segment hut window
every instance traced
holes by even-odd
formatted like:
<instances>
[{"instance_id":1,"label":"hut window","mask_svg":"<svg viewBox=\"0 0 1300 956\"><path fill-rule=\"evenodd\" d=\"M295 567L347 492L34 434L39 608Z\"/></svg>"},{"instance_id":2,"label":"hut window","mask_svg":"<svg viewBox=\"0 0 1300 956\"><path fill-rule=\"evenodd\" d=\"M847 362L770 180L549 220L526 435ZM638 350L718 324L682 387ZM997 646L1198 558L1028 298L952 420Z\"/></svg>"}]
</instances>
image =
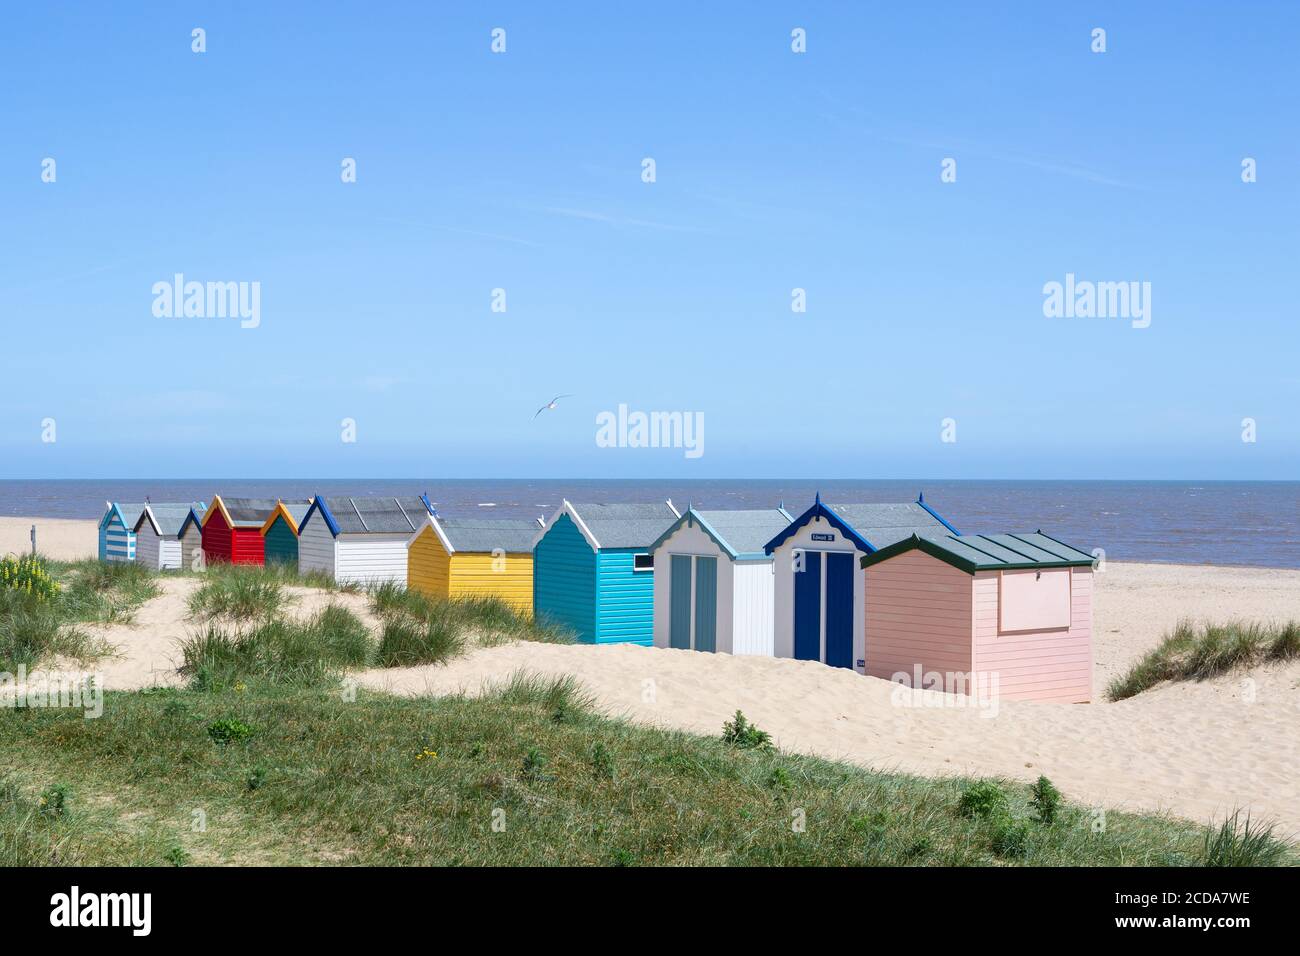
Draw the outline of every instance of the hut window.
<instances>
[{"instance_id":1,"label":"hut window","mask_svg":"<svg viewBox=\"0 0 1300 956\"><path fill-rule=\"evenodd\" d=\"M633 570L636 572L645 572L652 571L654 566L653 554L647 553L643 553L634 555L634 565Z\"/></svg>"},{"instance_id":2,"label":"hut window","mask_svg":"<svg viewBox=\"0 0 1300 956\"><path fill-rule=\"evenodd\" d=\"M1000 574L999 590L1000 632L1068 629L1071 622L1071 579L1069 569L1049 570L1005 571Z\"/></svg>"}]
</instances>

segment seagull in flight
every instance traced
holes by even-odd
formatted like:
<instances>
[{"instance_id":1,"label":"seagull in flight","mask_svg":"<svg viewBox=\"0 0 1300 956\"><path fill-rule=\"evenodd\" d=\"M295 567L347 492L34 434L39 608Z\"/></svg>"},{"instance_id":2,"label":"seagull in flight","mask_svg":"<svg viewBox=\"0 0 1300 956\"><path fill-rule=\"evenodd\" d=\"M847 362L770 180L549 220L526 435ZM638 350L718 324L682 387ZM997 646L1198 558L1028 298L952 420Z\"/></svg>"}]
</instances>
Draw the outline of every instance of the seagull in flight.
<instances>
[{"instance_id":1,"label":"seagull in flight","mask_svg":"<svg viewBox=\"0 0 1300 956\"><path fill-rule=\"evenodd\" d=\"M550 410L554 410L557 406L558 400L574 396L566 394L562 394L556 396L549 402L538 409L534 416L534 421L543 411Z\"/></svg>"}]
</instances>

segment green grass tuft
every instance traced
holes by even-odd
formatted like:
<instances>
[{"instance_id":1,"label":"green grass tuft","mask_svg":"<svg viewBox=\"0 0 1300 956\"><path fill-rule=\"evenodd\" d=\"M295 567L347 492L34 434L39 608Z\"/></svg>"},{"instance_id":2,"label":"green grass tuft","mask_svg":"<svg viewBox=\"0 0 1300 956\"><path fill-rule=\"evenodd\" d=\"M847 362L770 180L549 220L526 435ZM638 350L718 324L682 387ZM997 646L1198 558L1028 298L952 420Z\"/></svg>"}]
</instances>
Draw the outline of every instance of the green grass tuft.
<instances>
[{"instance_id":1,"label":"green grass tuft","mask_svg":"<svg viewBox=\"0 0 1300 956\"><path fill-rule=\"evenodd\" d=\"M484 696L502 703L518 706L536 706L550 712L553 720L557 713L577 714L596 711L595 697L585 690L579 680L572 675L546 676L524 671L516 671L505 681L488 688Z\"/></svg>"},{"instance_id":2,"label":"green grass tuft","mask_svg":"<svg viewBox=\"0 0 1300 956\"><path fill-rule=\"evenodd\" d=\"M771 735L750 723L741 711L737 709L732 720L724 722L722 741L728 745L743 749L768 749L772 747Z\"/></svg>"},{"instance_id":3,"label":"green grass tuft","mask_svg":"<svg viewBox=\"0 0 1300 956\"><path fill-rule=\"evenodd\" d=\"M1106 693L1114 701L1126 699L1166 681L1203 680L1235 670L1273 661L1300 659L1300 623L1271 624L1233 621L1225 624L1207 623L1198 626L1187 619L1179 622L1157 647L1142 658L1123 675L1112 680Z\"/></svg>"},{"instance_id":4,"label":"green grass tuft","mask_svg":"<svg viewBox=\"0 0 1300 956\"><path fill-rule=\"evenodd\" d=\"M533 619L496 597L434 598L392 582L385 582L369 588L370 607L384 626L377 660L381 667L397 667L446 662L473 646L490 646L511 640L527 640L543 642L568 642L572 637L562 629L538 625Z\"/></svg>"},{"instance_id":5,"label":"green grass tuft","mask_svg":"<svg viewBox=\"0 0 1300 956\"><path fill-rule=\"evenodd\" d=\"M978 781L962 791L958 806L958 810L961 815L972 819L993 820L1006 815L1008 811L1008 799L1001 787L994 781Z\"/></svg>"},{"instance_id":6,"label":"green grass tuft","mask_svg":"<svg viewBox=\"0 0 1300 956\"><path fill-rule=\"evenodd\" d=\"M61 588L57 603L69 621L117 624L130 622L136 609L145 602L159 594L157 575L142 565L132 562L101 562L94 558L75 562L50 562Z\"/></svg>"},{"instance_id":7,"label":"green grass tuft","mask_svg":"<svg viewBox=\"0 0 1300 956\"><path fill-rule=\"evenodd\" d=\"M304 622L275 617L261 622L249 629L231 629L213 622L181 643L183 663L180 670L199 687L210 689L255 682L304 686L315 686L337 683L345 669L365 667L373 656L374 646L365 625L347 609L337 605L329 605Z\"/></svg>"},{"instance_id":8,"label":"green grass tuft","mask_svg":"<svg viewBox=\"0 0 1300 956\"><path fill-rule=\"evenodd\" d=\"M1054 823L1059 813L1062 797L1059 791L1046 776L1040 775L1031 788L1032 802L1036 819L1041 823L1048 825Z\"/></svg>"},{"instance_id":9,"label":"green grass tuft","mask_svg":"<svg viewBox=\"0 0 1300 956\"><path fill-rule=\"evenodd\" d=\"M1238 810L1216 827L1207 828L1202 849L1202 865L1216 867L1273 866L1283 863L1288 854L1288 846L1274 836L1274 825L1253 824L1248 814L1242 819Z\"/></svg>"},{"instance_id":10,"label":"green grass tuft","mask_svg":"<svg viewBox=\"0 0 1300 956\"><path fill-rule=\"evenodd\" d=\"M207 621L221 618L242 622L270 619L281 611L286 600L283 580L274 567L269 571L265 567L221 564L211 566L205 574L204 583L189 596L188 603L189 611L194 617Z\"/></svg>"},{"instance_id":11,"label":"green grass tuft","mask_svg":"<svg viewBox=\"0 0 1300 956\"><path fill-rule=\"evenodd\" d=\"M445 606L432 607L424 618L390 613L383 621L381 638L376 660L381 667L402 667L445 662L461 653L466 643L462 627Z\"/></svg>"}]
</instances>

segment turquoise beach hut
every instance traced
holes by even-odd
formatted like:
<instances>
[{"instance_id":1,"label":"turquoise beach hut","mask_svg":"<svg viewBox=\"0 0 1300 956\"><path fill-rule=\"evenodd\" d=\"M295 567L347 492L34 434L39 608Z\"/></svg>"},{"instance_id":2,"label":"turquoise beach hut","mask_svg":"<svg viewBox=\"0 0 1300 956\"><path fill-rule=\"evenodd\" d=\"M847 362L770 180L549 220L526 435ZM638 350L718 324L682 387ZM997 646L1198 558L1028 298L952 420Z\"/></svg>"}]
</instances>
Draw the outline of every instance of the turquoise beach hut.
<instances>
[{"instance_id":1,"label":"turquoise beach hut","mask_svg":"<svg viewBox=\"0 0 1300 956\"><path fill-rule=\"evenodd\" d=\"M581 642L601 644L618 643L653 645L654 563L650 546L681 516L670 501L658 504L572 504L565 500L559 510L546 522L533 547L534 613L538 620L570 628Z\"/></svg>"},{"instance_id":2,"label":"turquoise beach hut","mask_svg":"<svg viewBox=\"0 0 1300 956\"><path fill-rule=\"evenodd\" d=\"M297 567L299 557L298 540L298 528L310 507L310 502L297 503L280 500L262 527L262 534L264 541L264 560L268 564L277 562Z\"/></svg>"},{"instance_id":3,"label":"turquoise beach hut","mask_svg":"<svg viewBox=\"0 0 1300 956\"><path fill-rule=\"evenodd\" d=\"M98 556L100 561L135 561L136 537L134 529L144 511L145 503L132 503L106 502L106 510L98 526Z\"/></svg>"}]
</instances>

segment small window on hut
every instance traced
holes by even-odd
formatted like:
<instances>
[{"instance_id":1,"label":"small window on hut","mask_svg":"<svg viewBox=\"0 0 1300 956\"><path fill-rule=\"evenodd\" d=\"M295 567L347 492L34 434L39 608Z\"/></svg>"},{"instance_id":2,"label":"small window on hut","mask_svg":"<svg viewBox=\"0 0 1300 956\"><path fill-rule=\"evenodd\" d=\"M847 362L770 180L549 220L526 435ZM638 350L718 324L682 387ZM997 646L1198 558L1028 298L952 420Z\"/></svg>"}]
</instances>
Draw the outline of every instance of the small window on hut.
<instances>
[{"instance_id":1,"label":"small window on hut","mask_svg":"<svg viewBox=\"0 0 1300 956\"><path fill-rule=\"evenodd\" d=\"M1071 581L1069 569L1005 571L1000 574L999 593L999 631L1014 632L1068 629L1071 622Z\"/></svg>"},{"instance_id":2,"label":"small window on hut","mask_svg":"<svg viewBox=\"0 0 1300 956\"><path fill-rule=\"evenodd\" d=\"M636 572L649 572L653 571L654 563L653 554L647 553L634 555L634 566L633 570Z\"/></svg>"}]
</instances>

